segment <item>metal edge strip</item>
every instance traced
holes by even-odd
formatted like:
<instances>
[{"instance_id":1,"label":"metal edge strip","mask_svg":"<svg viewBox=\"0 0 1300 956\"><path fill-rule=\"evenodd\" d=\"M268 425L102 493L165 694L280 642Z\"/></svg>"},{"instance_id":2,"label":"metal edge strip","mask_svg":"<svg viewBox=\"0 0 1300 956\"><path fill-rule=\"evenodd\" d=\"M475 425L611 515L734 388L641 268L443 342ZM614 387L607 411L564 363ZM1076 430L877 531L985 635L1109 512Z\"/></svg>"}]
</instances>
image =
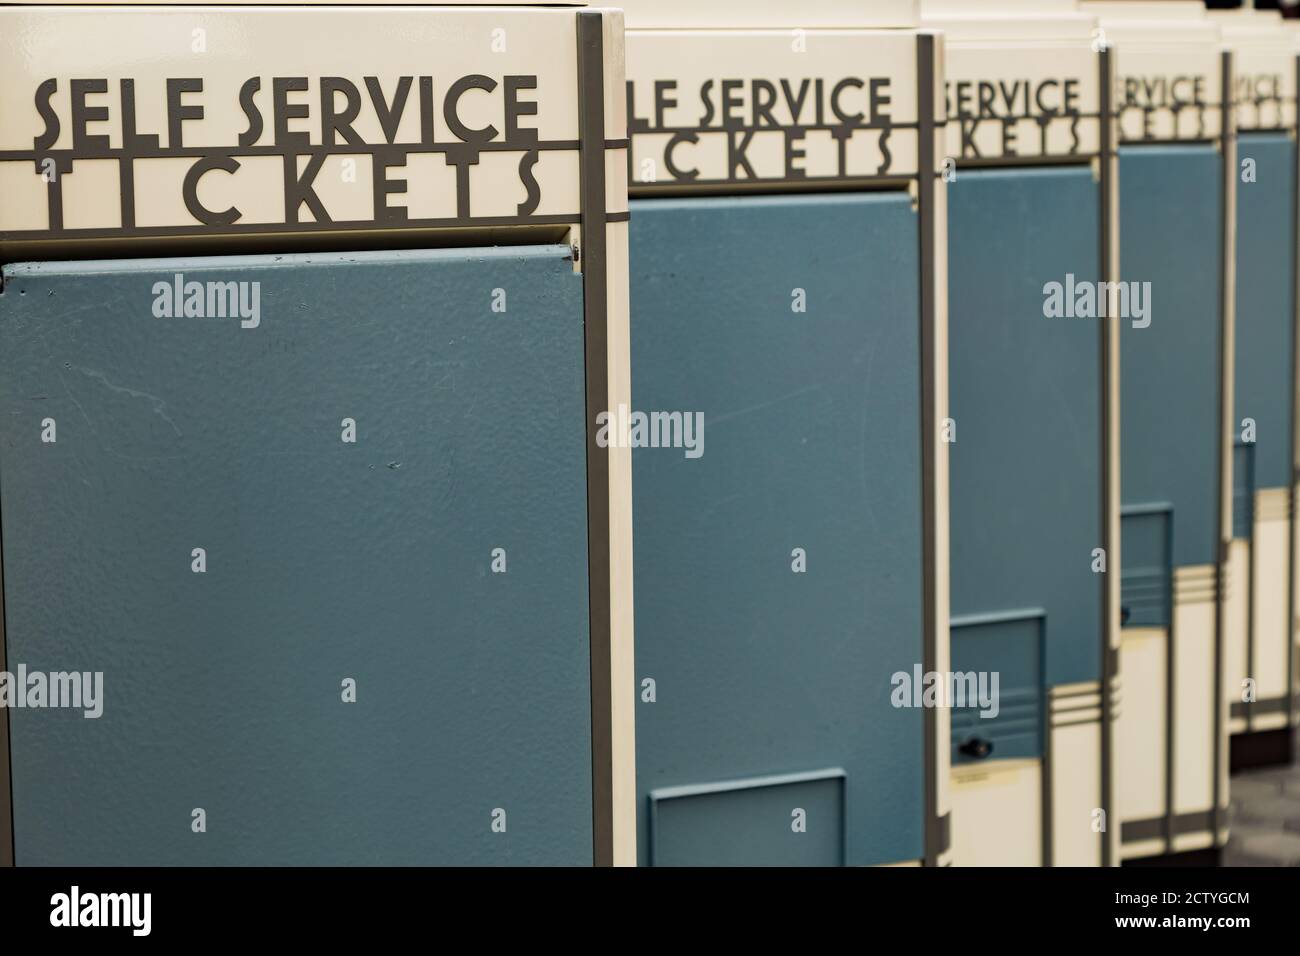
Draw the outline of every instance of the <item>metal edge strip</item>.
<instances>
[{"instance_id":1,"label":"metal edge strip","mask_svg":"<svg viewBox=\"0 0 1300 956\"><path fill-rule=\"evenodd\" d=\"M1288 560L1290 564L1287 584L1286 673L1288 727L1294 727L1296 715L1295 684L1295 636L1296 520L1295 489L1297 472L1296 457L1300 441L1297 436L1297 430L1300 426L1300 382L1296 379L1300 370L1300 141L1295 146L1296 163L1293 184L1294 191L1292 218L1292 265L1295 281L1293 289L1293 345L1291 361L1292 420L1290 458L1293 464L1292 479L1287 488L1289 510L1288 521ZM1295 59L1296 96L1300 97L1300 54ZM1300 124L1300 99L1297 99L1297 123Z\"/></svg>"},{"instance_id":2,"label":"metal edge strip","mask_svg":"<svg viewBox=\"0 0 1300 956\"><path fill-rule=\"evenodd\" d=\"M1115 425L1118 397L1118 370L1117 326L1110 321L1100 322L1101 499L1103 548L1112 561L1111 572L1101 576L1102 632L1101 665L1102 718L1100 756L1101 808L1107 822L1111 819L1113 782L1111 770L1114 756L1112 728L1113 710L1111 679L1117 671L1116 633L1111 611L1118 604L1118 543L1117 539L1118 490L1112 481L1112 466L1118 438ZM1100 136L1099 141L1100 164L1099 264L1103 282L1117 282L1118 237L1117 233L1116 132L1112 99L1114 88L1116 65L1112 50L1106 45L1098 51ZM1102 867L1113 866L1112 842L1106 827L1099 833Z\"/></svg>"},{"instance_id":3,"label":"metal edge strip","mask_svg":"<svg viewBox=\"0 0 1300 956\"><path fill-rule=\"evenodd\" d=\"M1235 66L1232 50L1223 50L1221 54L1220 94L1223 105L1220 134L1223 177L1221 192L1221 312L1219 346L1220 423L1217 444L1219 471L1216 500L1217 570L1214 603L1214 689L1212 830L1216 835L1221 829L1220 811L1226 755L1225 689L1223 683L1225 663L1225 582L1228 572L1231 544L1232 444L1229 440L1233 415L1233 368L1235 345L1235 291L1236 141L1234 123L1236 110L1230 95L1235 85Z\"/></svg>"},{"instance_id":4,"label":"metal edge strip","mask_svg":"<svg viewBox=\"0 0 1300 956\"><path fill-rule=\"evenodd\" d=\"M589 605L591 697L593 861L596 866L613 866L614 846L612 689L611 654L609 466L607 450L598 444L596 418L608 405L607 270L604 93L603 13L597 11L576 11L577 51L577 83L580 151L581 249L584 324Z\"/></svg>"},{"instance_id":5,"label":"metal edge strip","mask_svg":"<svg viewBox=\"0 0 1300 956\"><path fill-rule=\"evenodd\" d=\"M936 35L923 32L917 34L918 152L918 202L920 363L921 373L920 415L921 456L923 672L935 672L938 663L937 578L936 481L935 468L938 427L935 386L936 254L937 235L935 205L936 176L926 174L934 172L936 156L935 99ZM948 847L940 827L938 801L939 747L946 743L938 739L938 716L932 707L923 710L925 776L924 791L924 866L935 866Z\"/></svg>"}]
</instances>

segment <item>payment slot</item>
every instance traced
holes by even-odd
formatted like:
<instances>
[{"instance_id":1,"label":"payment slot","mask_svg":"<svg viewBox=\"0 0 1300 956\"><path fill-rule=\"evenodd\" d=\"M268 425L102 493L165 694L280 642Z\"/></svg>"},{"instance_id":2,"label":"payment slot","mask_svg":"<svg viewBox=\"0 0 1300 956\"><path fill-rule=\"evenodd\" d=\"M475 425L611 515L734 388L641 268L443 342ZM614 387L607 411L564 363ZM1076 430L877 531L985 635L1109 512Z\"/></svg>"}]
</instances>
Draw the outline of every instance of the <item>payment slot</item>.
<instances>
[{"instance_id":1,"label":"payment slot","mask_svg":"<svg viewBox=\"0 0 1300 956\"><path fill-rule=\"evenodd\" d=\"M917 29L912 3L687 2L627 3L631 205L633 403L626 428L634 446L638 852L644 865L936 865L947 860L947 712L935 692L947 670L946 553L944 206L938 153L942 120L941 49L934 33ZM674 441L661 424L694 421L694 441Z\"/></svg>"},{"instance_id":2,"label":"payment slot","mask_svg":"<svg viewBox=\"0 0 1300 956\"><path fill-rule=\"evenodd\" d=\"M1234 106L1238 135L1234 401L1232 425L1234 484L1232 541L1229 557L1224 689L1229 711L1231 769L1292 761L1292 730L1295 724L1294 635L1293 528L1293 498L1295 405L1297 160L1296 133L1297 46L1293 35L1275 11L1211 11L1235 57Z\"/></svg>"},{"instance_id":3,"label":"payment slot","mask_svg":"<svg viewBox=\"0 0 1300 956\"><path fill-rule=\"evenodd\" d=\"M1222 685L1224 605L1217 583L1226 566L1231 536L1231 379L1236 171L1233 137L1222 106L1232 100L1231 54L1223 49L1219 30L1198 2L1138 3L1107 1L1081 5L1098 16L1106 41L1116 49L1118 76L1115 101L1120 133L1121 289L1139 295L1142 306L1118 324L1121 352L1122 549L1120 670L1124 680L1124 705L1117 724L1115 781L1123 860L1191 853L1212 858L1226 841L1227 775L1227 718Z\"/></svg>"},{"instance_id":4,"label":"payment slot","mask_svg":"<svg viewBox=\"0 0 1300 956\"><path fill-rule=\"evenodd\" d=\"M1114 722L1117 716L1118 582L1117 342L1114 318L1117 268L1115 134L1111 117L1113 56L1098 42L1097 21L1066 2L1002 2L983 6L937 0L923 3L924 21L945 34L950 301L951 531L951 641L955 672L1000 688L1000 705L954 714L951 742L954 865L1110 865L1115 863Z\"/></svg>"},{"instance_id":5,"label":"payment slot","mask_svg":"<svg viewBox=\"0 0 1300 956\"><path fill-rule=\"evenodd\" d=\"M20 865L634 864L630 454L601 440L597 419L630 399L626 290L625 120L621 15L576 4L285 6L6 6L0 12L0 402L6 700L0 766L12 769L12 818L0 821L5 855Z\"/></svg>"}]
</instances>

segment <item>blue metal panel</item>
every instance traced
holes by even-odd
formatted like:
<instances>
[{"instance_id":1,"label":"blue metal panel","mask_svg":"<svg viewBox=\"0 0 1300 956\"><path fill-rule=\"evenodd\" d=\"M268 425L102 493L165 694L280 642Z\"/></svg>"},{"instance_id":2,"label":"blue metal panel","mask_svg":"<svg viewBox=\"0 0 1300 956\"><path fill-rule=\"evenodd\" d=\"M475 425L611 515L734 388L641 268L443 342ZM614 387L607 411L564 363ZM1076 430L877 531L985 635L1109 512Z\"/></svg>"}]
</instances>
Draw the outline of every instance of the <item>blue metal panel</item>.
<instances>
[{"instance_id":1,"label":"blue metal panel","mask_svg":"<svg viewBox=\"0 0 1300 956\"><path fill-rule=\"evenodd\" d=\"M1172 506L1171 555L1161 557L1176 566L1203 565L1216 561L1220 385L1222 159L1216 147L1201 145L1121 148L1121 276L1125 281L1151 283L1150 324L1143 328L1121 320L1121 420L1122 502L1128 506L1164 501ZM1136 524L1125 520L1122 547L1125 581L1133 570L1129 531Z\"/></svg>"},{"instance_id":2,"label":"blue metal panel","mask_svg":"<svg viewBox=\"0 0 1300 956\"><path fill-rule=\"evenodd\" d=\"M1100 333L1097 319L1044 317L1044 285L1074 275L1078 281L1096 281L1099 274L1099 188L1087 167L965 171L949 191L950 405L958 436L951 448L951 605L954 616L1001 613L1015 608L1040 607L1046 614L1045 674L1048 685L1099 679L1102 642L1102 579L1091 571L1092 550L1102 545Z\"/></svg>"},{"instance_id":3,"label":"blue metal panel","mask_svg":"<svg viewBox=\"0 0 1300 956\"><path fill-rule=\"evenodd\" d=\"M972 763L982 759L1031 758L1041 757L1045 698L1042 667L1044 616L1037 610L973 618L955 618L952 622L951 660L955 680L982 674L986 677L985 689L990 690L989 675L997 673L996 711L970 699L970 683L965 683L966 705L953 707L951 733L953 764ZM991 748L982 757L962 749L971 742L982 742Z\"/></svg>"},{"instance_id":4,"label":"blue metal panel","mask_svg":"<svg viewBox=\"0 0 1300 956\"><path fill-rule=\"evenodd\" d=\"M582 301L567 246L528 249L12 265L0 305L0 382L6 622L10 668L104 671L104 713L97 721L68 710L11 711L16 854L20 864L589 864L592 858ZM187 280L260 281L260 327L224 318L154 318L151 286L180 272ZM507 549L507 574L489 572L495 547ZM46 416L57 420L57 444L38 440ZM207 833L191 833L191 809L206 810ZM357 422L357 443L340 441L345 416ZM206 573L192 573L191 551L206 548ZM341 681L357 680L357 702L341 701ZM493 289L506 289L508 312L492 312ZM506 833L491 832L495 808L506 810Z\"/></svg>"},{"instance_id":5,"label":"blue metal panel","mask_svg":"<svg viewBox=\"0 0 1300 956\"><path fill-rule=\"evenodd\" d=\"M634 520L637 677L656 680L657 702L637 704L640 857L648 861L648 796L656 789L841 767L846 771L847 862L866 865L922 856L923 736L921 711L890 706L891 676L922 661L918 223L906 195L894 194L638 201L632 213L632 337L634 406L640 410L702 410L708 436L704 456L691 460L672 448L634 451ZM753 858L788 860L789 808L743 835ZM807 551L807 573L792 573L794 548ZM806 291L807 313L792 311L792 292Z\"/></svg>"},{"instance_id":6,"label":"blue metal panel","mask_svg":"<svg viewBox=\"0 0 1300 956\"><path fill-rule=\"evenodd\" d=\"M1236 315L1235 420L1238 436L1242 419L1251 417L1256 422L1255 483L1258 488L1288 488L1291 470L1293 307L1295 273L1293 241L1295 142L1286 134L1242 133L1239 139L1239 156L1256 162L1256 181L1238 186Z\"/></svg>"}]
</instances>

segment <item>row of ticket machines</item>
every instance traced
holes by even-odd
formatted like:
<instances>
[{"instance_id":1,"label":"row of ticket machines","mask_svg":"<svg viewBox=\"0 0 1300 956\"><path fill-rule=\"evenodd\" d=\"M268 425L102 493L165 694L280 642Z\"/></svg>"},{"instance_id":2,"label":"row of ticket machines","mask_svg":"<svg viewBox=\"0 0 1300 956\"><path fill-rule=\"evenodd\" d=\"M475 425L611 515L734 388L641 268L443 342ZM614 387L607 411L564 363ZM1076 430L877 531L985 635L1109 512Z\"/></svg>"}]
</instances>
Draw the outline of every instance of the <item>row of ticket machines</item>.
<instances>
[{"instance_id":1,"label":"row of ticket machines","mask_svg":"<svg viewBox=\"0 0 1300 956\"><path fill-rule=\"evenodd\" d=\"M626 0L623 11L566 3L7 5L0 9L0 495L4 593L0 696L0 861L22 864L1108 865L1167 857L1210 860L1227 840L1231 769L1289 761L1296 717L1295 540L1299 32L1273 12L1207 10L1180 0Z\"/></svg>"}]
</instances>

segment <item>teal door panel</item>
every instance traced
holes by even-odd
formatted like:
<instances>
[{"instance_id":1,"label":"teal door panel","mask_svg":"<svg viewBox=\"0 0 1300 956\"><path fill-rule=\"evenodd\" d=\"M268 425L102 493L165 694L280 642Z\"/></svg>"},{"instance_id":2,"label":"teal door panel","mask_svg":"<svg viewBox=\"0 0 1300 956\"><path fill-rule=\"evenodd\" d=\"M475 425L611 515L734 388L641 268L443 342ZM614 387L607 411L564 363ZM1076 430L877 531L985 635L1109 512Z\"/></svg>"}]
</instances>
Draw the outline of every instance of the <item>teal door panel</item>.
<instances>
[{"instance_id":1,"label":"teal door panel","mask_svg":"<svg viewBox=\"0 0 1300 956\"><path fill-rule=\"evenodd\" d=\"M1148 562L1148 516L1125 518L1122 525L1123 572L1127 587L1140 564L1148 571L1160 569L1166 590L1159 597L1161 613L1139 596L1128 624L1162 626L1168 621L1168 567L1212 564L1216 559L1219 463L1222 266L1222 159L1214 145L1126 147L1120 150L1121 278L1150 284L1150 324L1142 328L1121 320L1121 462L1122 501L1125 506L1168 504L1169 546L1166 554L1164 531L1157 532L1161 559Z\"/></svg>"},{"instance_id":2,"label":"teal door panel","mask_svg":"<svg viewBox=\"0 0 1300 956\"><path fill-rule=\"evenodd\" d=\"M590 864L592 819L582 299L567 246L532 248L10 265L0 303L0 472L8 665L35 671L103 671L103 716L90 720L74 709L10 711L16 856L19 864ZM156 317L156 287L180 274L186 282L258 283L259 323L246 329L237 318ZM206 833L192 832L194 809L206 811ZM45 419L56 421L55 443L41 442ZM495 548L504 549L505 573L492 573ZM506 832L492 831L495 810L505 811ZM347 679L355 681L355 703L342 700ZM345 442L346 418L355 422L355 442Z\"/></svg>"},{"instance_id":3,"label":"teal door panel","mask_svg":"<svg viewBox=\"0 0 1300 956\"><path fill-rule=\"evenodd\" d=\"M953 765L989 759L1037 758L1043 754L1043 726L1045 715L1042 661L1044 622L1041 612L1036 610L968 618L955 618L952 622L951 654L954 698L950 730ZM998 676L996 688L992 683L994 673Z\"/></svg>"},{"instance_id":4,"label":"teal door panel","mask_svg":"<svg viewBox=\"0 0 1300 956\"><path fill-rule=\"evenodd\" d=\"M1172 620L1172 541L1175 535L1174 508L1167 502L1125 507L1121 513L1121 525L1123 565L1121 571L1121 622L1124 626L1169 628Z\"/></svg>"},{"instance_id":5,"label":"teal door panel","mask_svg":"<svg viewBox=\"0 0 1300 956\"><path fill-rule=\"evenodd\" d=\"M1256 439L1252 465L1255 488L1288 488L1291 472L1292 371L1295 265L1293 236L1295 143L1287 134L1242 133L1239 139L1239 158L1255 160L1255 181L1238 185L1235 365L1235 432L1240 436L1242 419L1254 419Z\"/></svg>"},{"instance_id":6,"label":"teal door panel","mask_svg":"<svg viewBox=\"0 0 1300 956\"><path fill-rule=\"evenodd\" d=\"M1097 280L1099 273L1098 186L1087 167L964 171L949 192L950 412L956 423L956 441L950 445L951 520L951 606L953 617L998 614L1021 608L1041 608L1045 617L1044 671L1048 686L1099 679L1102 641L1102 578L1092 572L1092 550L1102 545L1100 380L1100 331L1097 319L1045 316L1046 284Z\"/></svg>"},{"instance_id":7,"label":"teal door panel","mask_svg":"<svg viewBox=\"0 0 1300 956\"><path fill-rule=\"evenodd\" d=\"M642 862L841 863L829 848L844 846L843 862L869 864L921 858L923 828L924 742L921 710L891 706L891 677L922 662L919 274L917 219L905 194L645 200L632 204L632 393L636 409L701 411L705 422L704 454L688 459L680 449L644 448L633 450L637 680L654 679L656 702L637 702L639 852ZM842 813L833 812L829 786L754 788L744 781L821 772L830 766L843 770ZM653 835L649 819L659 791L720 788L730 796L692 797L655 811L660 823ZM737 857L704 836L722 803ZM791 840L793 810L808 810L808 829ZM806 556L806 572L795 573L796 549Z\"/></svg>"}]
</instances>

